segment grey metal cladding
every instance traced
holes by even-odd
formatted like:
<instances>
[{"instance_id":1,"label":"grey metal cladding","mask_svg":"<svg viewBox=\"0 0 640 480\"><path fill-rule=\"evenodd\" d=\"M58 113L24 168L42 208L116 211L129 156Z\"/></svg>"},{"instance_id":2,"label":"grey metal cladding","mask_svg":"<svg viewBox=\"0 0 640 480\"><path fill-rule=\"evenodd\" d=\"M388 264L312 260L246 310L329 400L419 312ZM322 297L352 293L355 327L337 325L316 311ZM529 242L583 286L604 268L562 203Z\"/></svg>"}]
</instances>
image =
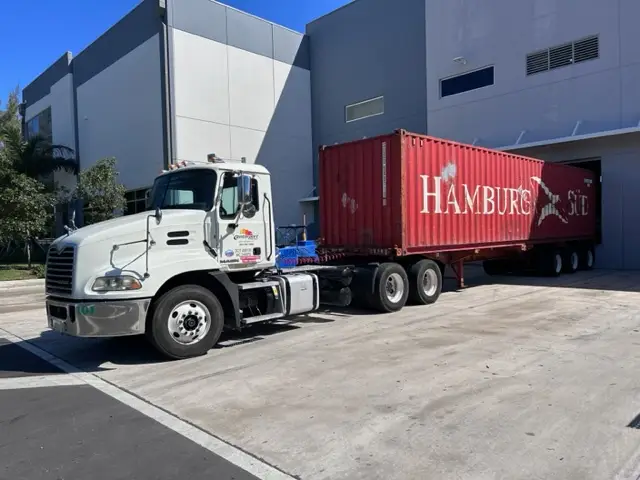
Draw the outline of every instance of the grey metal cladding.
<instances>
[{"instance_id":1,"label":"grey metal cladding","mask_svg":"<svg viewBox=\"0 0 640 480\"><path fill-rule=\"evenodd\" d=\"M169 7L170 11L170 26L180 30L204 37L225 44L227 43L227 29L226 12L227 8L223 5L207 0L172 0Z\"/></svg>"},{"instance_id":2,"label":"grey metal cladding","mask_svg":"<svg viewBox=\"0 0 640 480\"><path fill-rule=\"evenodd\" d=\"M273 58L273 28L272 24L266 21L229 8L227 8L227 45L238 48L270 58Z\"/></svg>"},{"instance_id":3,"label":"grey metal cladding","mask_svg":"<svg viewBox=\"0 0 640 480\"><path fill-rule=\"evenodd\" d=\"M56 83L70 72L70 65L72 56L70 52L66 52L41 74L22 90L22 97L27 105L32 105L50 93L50 88Z\"/></svg>"},{"instance_id":4,"label":"grey metal cladding","mask_svg":"<svg viewBox=\"0 0 640 480\"><path fill-rule=\"evenodd\" d=\"M273 58L284 63L291 64L304 69L310 70L309 47L309 37L292 31L276 25L273 25L273 46L274 54Z\"/></svg>"},{"instance_id":5,"label":"grey metal cladding","mask_svg":"<svg viewBox=\"0 0 640 480\"><path fill-rule=\"evenodd\" d=\"M267 21L243 12L209 0L171 0L169 7L169 25L174 28L247 51L271 58L306 69L310 69L308 38L302 34L291 31Z\"/></svg>"},{"instance_id":6,"label":"grey metal cladding","mask_svg":"<svg viewBox=\"0 0 640 480\"><path fill-rule=\"evenodd\" d=\"M147 40L160 32L161 25L160 18L161 12L159 0L145 0L119 21L106 32L92 43L73 59L74 85L78 87L136 48Z\"/></svg>"}]
</instances>

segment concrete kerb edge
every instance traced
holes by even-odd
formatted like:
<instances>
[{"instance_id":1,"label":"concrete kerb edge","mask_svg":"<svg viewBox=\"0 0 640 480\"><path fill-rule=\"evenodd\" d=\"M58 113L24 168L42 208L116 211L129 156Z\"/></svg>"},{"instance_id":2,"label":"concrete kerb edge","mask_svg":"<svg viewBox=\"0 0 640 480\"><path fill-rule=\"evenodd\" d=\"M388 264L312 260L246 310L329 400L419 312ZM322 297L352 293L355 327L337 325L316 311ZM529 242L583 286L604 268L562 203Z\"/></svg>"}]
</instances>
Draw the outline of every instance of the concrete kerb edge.
<instances>
[{"instance_id":1,"label":"concrete kerb edge","mask_svg":"<svg viewBox=\"0 0 640 480\"><path fill-rule=\"evenodd\" d=\"M31 279L27 280L4 281L0 281L0 290L11 288L29 287L38 286L44 286L46 280L42 279Z\"/></svg>"}]
</instances>

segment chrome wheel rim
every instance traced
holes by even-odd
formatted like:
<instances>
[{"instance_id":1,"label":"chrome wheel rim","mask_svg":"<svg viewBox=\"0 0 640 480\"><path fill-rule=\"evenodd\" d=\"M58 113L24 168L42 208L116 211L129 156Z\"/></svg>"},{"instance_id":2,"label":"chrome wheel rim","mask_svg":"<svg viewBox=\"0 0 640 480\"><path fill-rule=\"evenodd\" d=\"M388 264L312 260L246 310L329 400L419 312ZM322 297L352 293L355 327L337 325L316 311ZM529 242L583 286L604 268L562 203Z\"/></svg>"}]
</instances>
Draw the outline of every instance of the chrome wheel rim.
<instances>
[{"instance_id":1,"label":"chrome wheel rim","mask_svg":"<svg viewBox=\"0 0 640 480\"><path fill-rule=\"evenodd\" d=\"M392 303L399 303L403 296L405 287L403 279L401 275L397 273L391 273L387 279L385 286L385 292L388 300Z\"/></svg>"},{"instance_id":2,"label":"chrome wheel rim","mask_svg":"<svg viewBox=\"0 0 640 480\"><path fill-rule=\"evenodd\" d=\"M428 296L433 296L436 292L438 285L438 280L437 275L435 271L431 269L427 269L423 277L422 282L422 286L424 293Z\"/></svg>"},{"instance_id":3,"label":"chrome wheel rim","mask_svg":"<svg viewBox=\"0 0 640 480\"><path fill-rule=\"evenodd\" d=\"M182 345L192 345L197 343L205 337L211 328L211 316L207 307L199 301L189 300L180 303L173 308L169 315L168 322L168 329L170 334L174 341Z\"/></svg>"}]
</instances>

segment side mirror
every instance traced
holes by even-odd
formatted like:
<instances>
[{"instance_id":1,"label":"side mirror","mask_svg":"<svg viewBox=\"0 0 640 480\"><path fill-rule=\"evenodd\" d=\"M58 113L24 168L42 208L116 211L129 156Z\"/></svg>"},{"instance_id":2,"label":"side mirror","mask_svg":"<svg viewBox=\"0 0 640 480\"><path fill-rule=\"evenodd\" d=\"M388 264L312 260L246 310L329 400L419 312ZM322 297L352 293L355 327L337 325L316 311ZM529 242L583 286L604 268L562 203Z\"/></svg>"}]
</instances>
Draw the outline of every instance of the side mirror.
<instances>
[{"instance_id":1,"label":"side mirror","mask_svg":"<svg viewBox=\"0 0 640 480\"><path fill-rule=\"evenodd\" d=\"M154 216L158 224L160 222L162 218L162 210L159 208L161 207L156 207L155 211Z\"/></svg>"},{"instance_id":2,"label":"side mirror","mask_svg":"<svg viewBox=\"0 0 640 480\"><path fill-rule=\"evenodd\" d=\"M252 199L251 182L252 178L248 175L241 174L239 177L238 186L238 203L243 206L252 203Z\"/></svg>"}]
</instances>

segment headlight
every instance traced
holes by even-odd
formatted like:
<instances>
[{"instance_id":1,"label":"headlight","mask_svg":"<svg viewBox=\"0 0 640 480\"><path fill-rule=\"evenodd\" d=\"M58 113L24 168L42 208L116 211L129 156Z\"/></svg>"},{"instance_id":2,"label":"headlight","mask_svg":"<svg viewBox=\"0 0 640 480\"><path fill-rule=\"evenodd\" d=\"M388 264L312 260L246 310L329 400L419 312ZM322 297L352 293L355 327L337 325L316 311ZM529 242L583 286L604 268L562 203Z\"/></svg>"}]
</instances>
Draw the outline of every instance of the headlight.
<instances>
[{"instance_id":1,"label":"headlight","mask_svg":"<svg viewBox=\"0 0 640 480\"><path fill-rule=\"evenodd\" d=\"M110 291L118 291L137 290L143 287L139 280L131 276L106 276L97 278L94 282L92 288L93 291L103 292Z\"/></svg>"}]
</instances>

